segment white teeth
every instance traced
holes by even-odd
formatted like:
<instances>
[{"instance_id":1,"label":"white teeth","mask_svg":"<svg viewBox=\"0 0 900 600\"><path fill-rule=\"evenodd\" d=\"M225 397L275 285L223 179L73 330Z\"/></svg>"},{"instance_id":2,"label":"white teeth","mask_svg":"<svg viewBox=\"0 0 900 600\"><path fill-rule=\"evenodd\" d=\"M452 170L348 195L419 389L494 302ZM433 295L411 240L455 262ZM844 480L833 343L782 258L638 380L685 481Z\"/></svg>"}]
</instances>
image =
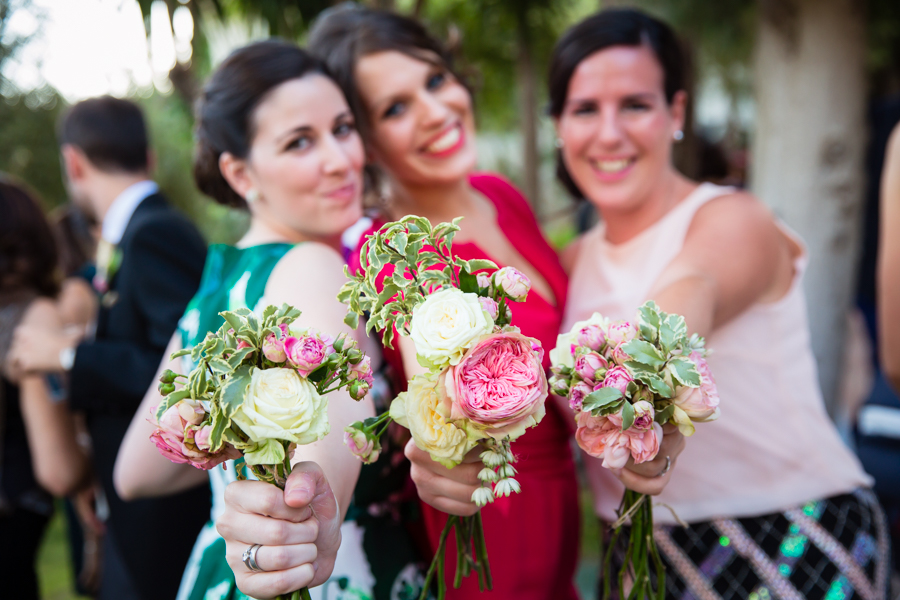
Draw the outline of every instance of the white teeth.
<instances>
[{"instance_id":1,"label":"white teeth","mask_svg":"<svg viewBox=\"0 0 900 600\"><path fill-rule=\"evenodd\" d=\"M454 127L432 143L426 147L426 151L430 153L439 153L448 150L459 142L461 134L459 127Z\"/></svg>"},{"instance_id":2,"label":"white teeth","mask_svg":"<svg viewBox=\"0 0 900 600\"><path fill-rule=\"evenodd\" d=\"M601 171L607 173L613 173L621 171L630 165L631 161L628 159L620 159L622 160L604 161L594 161L595 166Z\"/></svg>"}]
</instances>

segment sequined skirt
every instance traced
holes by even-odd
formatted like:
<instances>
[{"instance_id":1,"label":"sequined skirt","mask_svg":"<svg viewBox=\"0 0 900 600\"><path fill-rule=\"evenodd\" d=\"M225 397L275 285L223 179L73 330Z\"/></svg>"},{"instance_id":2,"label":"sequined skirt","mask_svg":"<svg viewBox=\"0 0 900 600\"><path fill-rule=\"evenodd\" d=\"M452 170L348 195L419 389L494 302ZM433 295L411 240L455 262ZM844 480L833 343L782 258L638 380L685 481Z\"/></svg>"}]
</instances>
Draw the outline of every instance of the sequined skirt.
<instances>
[{"instance_id":1,"label":"sequined skirt","mask_svg":"<svg viewBox=\"0 0 900 600\"><path fill-rule=\"evenodd\" d=\"M767 600L776 598L786 600L884 600L887 596L889 573L889 538L886 520L874 494L868 490L858 490L852 493L809 502L805 505L777 513L750 518L716 520L692 524L688 527L657 527L655 538L667 568L666 598L682 600Z\"/></svg>"}]
</instances>

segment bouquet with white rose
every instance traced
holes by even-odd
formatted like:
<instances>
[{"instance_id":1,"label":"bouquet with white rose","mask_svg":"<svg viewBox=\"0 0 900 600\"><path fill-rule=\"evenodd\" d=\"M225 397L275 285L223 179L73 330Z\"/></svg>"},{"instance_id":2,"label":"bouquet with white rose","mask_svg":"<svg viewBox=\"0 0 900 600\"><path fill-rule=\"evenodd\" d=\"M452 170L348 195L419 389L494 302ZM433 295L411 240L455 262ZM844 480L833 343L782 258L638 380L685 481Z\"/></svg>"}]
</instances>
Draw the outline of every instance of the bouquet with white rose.
<instances>
[{"instance_id":1,"label":"bouquet with white rose","mask_svg":"<svg viewBox=\"0 0 900 600\"><path fill-rule=\"evenodd\" d=\"M458 219L432 227L427 219L409 215L397 222L388 223L369 237L359 252L363 272L350 278L338 297L350 307L346 322L355 328L360 315L367 314L367 328L382 331L385 345L390 347L396 331L414 341L418 362L429 371L410 380L407 389L393 401L387 414L348 426L345 438L352 451L366 461L379 447L378 440L392 420L409 429L415 444L448 469L455 467L476 445L482 448L481 486L471 498L479 507L519 490L510 443L543 419L548 386L542 365L543 351L539 342L511 326L510 303L524 300L531 286L527 277L511 267L498 268L491 260L464 261L452 255L452 240L458 229ZM447 593L443 576L445 545L451 529L456 528L457 568L454 584L459 588L462 578L476 571L481 589L492 585L480 513L472 517L449 516L423 587L423 599L436 572L438 599Z\"/></svg>"},{"instance_id":2,"label":"bouquet with white rose","mask_svg":"<svg viewBox=\"0 0 900 600\"><path fill-rule=\"evenodd\" d=\"M686 437L694 433L694 422L714 421L719 415L719 399L714 380L705 359L704 340L695 334L689 337L683 316L662 312L654 302L649 301L639 308L635 324L625 321L612 323L597 312L588 320L577 322L569 332L559 335L556 348L550 352L552 376L549 383L553 393L567 398L576 415L578 445L590 455L603 460L603 467L621 470L631 457L637 464L652 460L657 456L662 438L662 425L673 422ZM619 574L620 594L627 575L634 584L628 598L665 597L665 572L654 542L652 507L648 496L626 489L604 562L604 598L609 598L612 554L624 523L630 519L631 534ZM651 559L657 575L655 591L650 578Z\"/></svg>"},{"instance_id":3,"label":"bouquet with white rose","mask_svg":"<svg viewBox=\"0 0 900 600\"><path fill-rule=\"evenodd\" d=\"M218 331L209 333L201 343L174 353L171 358L189 355L194 367L187 376L168 370L161 375L159 388L165 399L154 410L157 427L151 438L164 456L177 463L188 463L200 469L210 469L227 460L241 458L256 478L283 488L291 470L291 459L296 446L309 444L321 439L329 432L326 394L345 388L356 401L365 396L372 382L371 367L354 340L343 334L336 339L296 324L300 311L284 303L280 308L269 305L260 316L246 308L220 313L225 321ZM309 599L308 590L304 589L278 598L284 600ZM243 470L238 467L238 478L244 478Z\"/></svg>"}]
</instances>

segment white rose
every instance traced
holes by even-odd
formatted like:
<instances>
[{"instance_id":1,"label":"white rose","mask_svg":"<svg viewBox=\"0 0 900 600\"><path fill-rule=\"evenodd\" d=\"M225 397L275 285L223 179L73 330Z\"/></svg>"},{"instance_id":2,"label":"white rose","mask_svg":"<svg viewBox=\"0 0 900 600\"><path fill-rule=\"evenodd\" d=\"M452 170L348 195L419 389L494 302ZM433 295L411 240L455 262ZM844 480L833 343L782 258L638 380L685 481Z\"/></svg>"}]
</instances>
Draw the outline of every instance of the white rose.
<instances>
[{"instance_id":1,"label":"white rose","mask_svg":"<svg viewBox=\"0 0 900 600\"><path fill-rule=\"evenodd\" d=\"M577 342L577 334L570 332L569 333L559 334L557 340L556 347L549 352L550 361L552 366L562 366L574 368L575 360L572 348Z\"/></svg>"},{"instance_id":2,"label":"white rose","mask_svg":"<svg viewBox=\"0 0 900 600\"><path fill-rule=\"evenodd\" d=\"M318 395L314 385L299 376L296 370L286 368L254 369L242 405L232 418L253 442L262 442L269 439L279 439L303 445L322 439L329 431L326 397Z\"/></svg>"},{"instance_id":3,"label":"white rose","mask_svg":"<svg viewBox=\"0 0 900 600\"><path fill-rule=\"evenodd\" d=\"M412 316L410 337L415 344L417 354L426 362L440 368L449 364L454 365L458 363L467 349L482 336L493 331L494 322L484 310L476 294L463 292L455 288L447 288L431 294L421 303L414 307Z\"/></svg>"},{"instance_id":4,"label":"white rose","mask_svg":"<svg viewBox=\"0 0 900 600\"><path fill-rule=\"evenodd\" d=\"M470 440L465 431L446 420L440 409L441 398L436 389L437 383L428 377L416 376L409 383L407 392L399 394L390 407L390 416L399 424L409 429L417 447L429 454L433 460L449 468L460 463L468 451L475 447L476 441Z\"/></svg>"}]
</instances>

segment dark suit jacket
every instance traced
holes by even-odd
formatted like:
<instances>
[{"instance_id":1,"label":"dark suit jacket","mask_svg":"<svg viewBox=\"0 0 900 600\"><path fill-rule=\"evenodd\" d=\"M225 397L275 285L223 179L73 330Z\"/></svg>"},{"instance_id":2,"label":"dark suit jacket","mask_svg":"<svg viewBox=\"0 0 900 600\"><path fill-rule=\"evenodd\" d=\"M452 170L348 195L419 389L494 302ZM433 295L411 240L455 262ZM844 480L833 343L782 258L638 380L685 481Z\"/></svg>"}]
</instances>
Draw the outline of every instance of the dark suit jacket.
<instances>
[{"instance_id":1,"label":"dark suit jacket","mask_svg":"<svg viewBox=\"0 0 900 600\"><path fill-rule=\"evenodd\" d=\"M164 498L123 502L116 493L111 479L118 450L130 422L149 387L155 385L154 376L180 317L199 286L206 253L205 243L196 228L158 193L144 199L137 207L118 246L122 253L120 266L110 282L110 297L117 297L100 308L95 339L79 344L70 374L70 407L85 413L94 448L94 465L110 505L109 532L139 596L145 600L160 600L174 598L195 537L210 515L210 491L204 487Z\"/></svg>"}]
</instances>

